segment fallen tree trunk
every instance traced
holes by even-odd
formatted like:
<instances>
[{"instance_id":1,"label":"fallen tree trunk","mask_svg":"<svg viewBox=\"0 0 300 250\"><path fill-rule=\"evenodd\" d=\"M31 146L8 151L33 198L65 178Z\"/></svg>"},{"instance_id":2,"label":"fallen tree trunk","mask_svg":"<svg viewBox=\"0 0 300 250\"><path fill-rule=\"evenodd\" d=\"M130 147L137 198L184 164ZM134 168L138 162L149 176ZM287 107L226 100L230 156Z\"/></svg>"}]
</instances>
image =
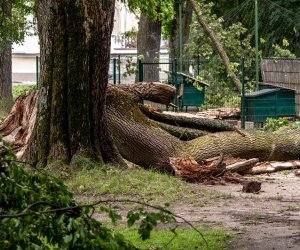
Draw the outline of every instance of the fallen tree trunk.
<instances>
[{"instance_id":1,"label":"fallen tree trunk","mask_svg":"<svg viewBox=\"0 0 300 250\"><path fill-rule=\"evenodd\" d=\"M151 120L141 112L138 102L142 99L153 100L166 104L172 100L175 94L174 88L163 84L148 83L148 84L109 86L107 94L107 99L106 106L108 125L119 151L124 158L134 163L144 167L170 172L175 172L170 163L170 158L193 157L198 163L208 158L223 155L229 155L245 159L254 158L261 160L293 160L300 158L300 136L299 129L286 132L275 133L257 132L237 133L236 131L220 132L207 135L188 141L183 141L173 136ZM17 152L22 152L17 146L20 142L17 138L24 138L21 142L23 151L30 136L31 130L26 128L33 127L36 103L35 93L31 92L26 97L21 97L12 110L12 112L1 125L0 132L13 131L19 128L19 136L14 138L13 144ZM20 113L24 112L16 106L20 105L32 115L27 115L20 120ZM201 122L202 125L211 122L204 119L198 119L197 121L193 120L193 124ZM177 125L181 121L175 119L173 125ZM232 125L224 125L229 129L233 129ZM6 136L10 135L6 132Z\"/></svg>"},{"instance_id":2,"label":"fallen tree trunk","mask_svg":"<svg viewBox=\"0 0 300 250\"><path fill-rule=\"evenodd\" d=\"M224 121L218 120L207 119L199 118L195 118L180 116L176 116L167 114L163 114L158 112L152 111L146 106L140 105L140 107L141 111L151 119L152 119L159 122L168 124L176 126L192 128L201 129L211 132L231 131L235 130L235 127L229 123Z\"/></svg>"}]
</instances>

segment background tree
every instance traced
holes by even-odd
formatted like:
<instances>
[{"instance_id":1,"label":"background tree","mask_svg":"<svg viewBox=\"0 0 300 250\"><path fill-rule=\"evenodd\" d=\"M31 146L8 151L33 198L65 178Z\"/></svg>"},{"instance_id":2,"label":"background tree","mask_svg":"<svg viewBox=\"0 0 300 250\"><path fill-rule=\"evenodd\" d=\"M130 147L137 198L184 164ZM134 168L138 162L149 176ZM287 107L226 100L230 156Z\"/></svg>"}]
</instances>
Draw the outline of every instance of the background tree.
<instances>
[{"instance_id":1,"label":"background tree","mask_svg":"<svg viewBox=\"0 0 300 250\"><path fill-rule=\"evenodd\" d=\"M300 23L299 15L300 7L299 1L289 0L284 1L282 0L265 0L261 1L258 1L259 13L259 35L264 41L260 46L262 53L262 57L269 57L278 56L276 47L279 45L285 47L294 54L299 57L300 55L299 39ZM247 29L247 34L252 35L252 47L255 43L254 38L255 29L254 0L243 0L237 1L233 0L227 1L222 0L220 1L216 1L204 0L205 3L213 2L211 10L219 19L221 16L224 21L222 26L227 27L239 22ZM282 44L283 40L287 40L290 44Z\"/></svg>"},{"instance_id":2,"label":"background tree","mask_svg":"<svg viewBox=\"0 0 300 250\"><path fill-rule=\"evenodd\" d=\"M176 14L171 22L168 23L166 29L169 40L169 58L179 58L180 56L179 39L180 32L179 25L179 1L174 1L173 6L173 10ZM188 43L190 34L190 27L192 20L193 11L192 9L190 0L183 0L181 1L182 5L182 26L183 46Z\"/></svg>"},{"instance_id":3,"label":"background tree","mask_svg":"<svg viewBox=\"0 0 300 250\"><path fill-rule=\"evenodd\" d=\"M13 42L23 42L28 22L27 21L27 16L31 13L33 1L23 0L17 0L13 1L9 0L2 0L0 3L0 96L1 106L5 107L7 102L12 102L12 71L11 67L12 67L11 51Z\"/></svg>"},{"instance_id":4,"label":"background tree","mask_svg":"<svg viewBox=\"0 0 300 250\"><path fill-rule=\"evenodd\" d=\"M36 10L41 49L41 88L39 94L39 102L36 127L26 152L26 157L33 162L40 163L44 166L51 161L60 160L69 163L74 155L79 155L116 164L125 165L114 145L112 138L107 128L105 111L106 89L108 82L108 73L110 54L110 43L114 13L114 0L87 0L71 1L49 0L36 0Z\"/></svg>"},{"instance_id":5,"label":"background tree","mask_svg":"<svg viewBox=\"0 0 300 250\"><path fill-rule=\"evenodd\" d=\"M160 53L161 42L162 32L162 28L169 22L173 19L174 15L172 7L174 0L169 0L165 1L157 0L146 1L140 0L128 0L128 5L131 11L140 14L137 42L137 54L145 60L150 60L159 59ZM153 65L147 65L147 73L149 74L144 75L144 81L159 81L159 70L157 66Z\"/></svg>"}]
</instances>

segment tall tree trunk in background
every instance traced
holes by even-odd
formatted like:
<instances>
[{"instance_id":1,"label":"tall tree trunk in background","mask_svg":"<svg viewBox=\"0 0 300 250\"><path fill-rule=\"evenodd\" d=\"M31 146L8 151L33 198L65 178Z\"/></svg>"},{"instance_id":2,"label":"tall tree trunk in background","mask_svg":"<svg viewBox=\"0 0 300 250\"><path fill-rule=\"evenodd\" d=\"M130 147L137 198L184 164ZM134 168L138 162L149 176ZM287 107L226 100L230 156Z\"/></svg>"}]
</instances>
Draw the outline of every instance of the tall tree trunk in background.
<instances>
[{"instance_id":1,"label":"tall tree trunk in background","mask_svg":"<svg viewBox=\"0 0 300 250\"><path fill-rule=\"evenodd\" d=\"M110 41L113 24L114 8L115 0L72 0L68 1L52 0L36 0L36 8L41 49L41 86L38 104L37 122L24 157L34 163L44 165L55 160L70 162L73 156L78 155L92 158L97 160L125 165L115 146L107 127L105 108L106 91L108 80L108 73L110 53Z\"/></svg>"},{"instance_id":2,"label":"tall tree trunk in background","mask_svg":"<svg viewBox=\"0 0 300 250\"><path fill-rule=\"evenodd\" d=\"M6 105L8 102L12 102L12 59L11 44L8 40L4 48L0 48L0 101L2 105ZM5 0L0 2L0 9L4 16L11 18L11 12L12 8L11 1Z\"/></svg>"},{"instance_id":3,"label":"tall tree trunk in background","mask_svg":"<svg viewBox=\"0 0 300 250\"><path fill-rule=\"evenodd\" d=\"M0 98L1 103L4 102L12 102L12 58L11 45L9 44L4 50L0 51Z\"/></svg>"},{"instance_id":4,"label":"tall tree trunk in background","mask_svg":"<svg viewBox=\"0 0 300 250\"><path fill-rule=\"evenodd\" d=\"M155 58L159 59L160 54L161 36L161 30L162 26L161 21L156 20L152 20L147 17L146 13L141 13L139 24L137 42L137 54L142 55L145 61L153 61ZM156 65L144 65L145 69L146 68L143 81L159 81L159 67Z\"/></svg>"},{"instance_id":5,"label":"tall tree trunk in background","mask_svg":"<svg viewBox=\"0 0 300 250\"><path fill-rule=\"evenodd\" d=\"M177 13L175 18L172 23L170 32L169 45L169 57L172 58L179 58L180 54L179 41L179 36L180 32L179 27L179 14L178 3L175 3L174 6L175 13ZM189 0L183 0L182 3L182 22L183 42L183 46L188 43L190 34L190 25L192 21L192 17L193 11L191 4Z\"/></svg>"}]
</instances>

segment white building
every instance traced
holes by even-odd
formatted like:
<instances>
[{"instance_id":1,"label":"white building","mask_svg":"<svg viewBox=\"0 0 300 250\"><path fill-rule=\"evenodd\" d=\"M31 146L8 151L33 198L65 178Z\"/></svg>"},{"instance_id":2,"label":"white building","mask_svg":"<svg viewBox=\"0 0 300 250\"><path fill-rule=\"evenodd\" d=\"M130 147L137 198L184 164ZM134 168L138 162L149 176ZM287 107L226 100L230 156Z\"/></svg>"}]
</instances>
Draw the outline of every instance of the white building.
<instances>
[{"instance_id":1,"label":"white building","mask_svg":"<svg viewBox=\"0 0 300 250\"><path fill-rule=\"evenodd\" d=\"M134 14L130 12L126 4L116 1L115 7L114 26L112 33L111 42L111 54L116 55L136 54L136 37L132 36L129 38L124 36L126 32L134 31L138 31L138 17ZM38 36L30 36L25 39L23 44L19 45L13 44L12 70L12 74L13 82L36 82L37 64L36 64L39 53L40 48L39 47ZM166 48L162 52L166 55L167 53Z\"/></svg>"},{"instance_id":2,"label":"white building","mask_svg":"<svg viewBox=\"0 0 300 250\"><path fill-rule=\"evenodd\" d=\"M12 74L13 82L36 82L36 73L37 71L36 58L39 54L40 50L37 36L28 36L22 44L13 44L12 69ZM111 47L111 53L113 54L136 53L136 49L134 47L128 48L124 34L125 32L133 29L138 30L138 21L136 17L133 13L130 13L126 4L117 1L115 7L115 11L114 26L112 34Z\"/></svg>"}]
</instances>

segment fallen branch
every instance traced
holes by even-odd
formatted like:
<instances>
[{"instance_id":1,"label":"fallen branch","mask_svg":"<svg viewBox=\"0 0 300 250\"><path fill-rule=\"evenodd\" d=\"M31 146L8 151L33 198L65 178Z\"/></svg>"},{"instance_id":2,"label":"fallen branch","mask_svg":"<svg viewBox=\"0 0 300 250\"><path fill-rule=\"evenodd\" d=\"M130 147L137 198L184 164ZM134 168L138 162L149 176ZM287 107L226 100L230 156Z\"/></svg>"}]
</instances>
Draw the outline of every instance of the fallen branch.
<instances>
[{"instance_id":1,"label":"fallen branch","mask_svg":"<svg viewBox=\"0 0 300 250\"><path fill-rule=\"evenodd\" d=\"M235 164L228 165L226 166L226 170L228 171L241 173L246 171L247 170L251 169L255 164L259 162L259 159L257 158L254 158L247 160L234 163Z\"/></svg>"},{"instance_id":2,"label":"fallen branch","mask_svg":"<svg viewBox=\"0 0 300 250\"><path fill-rule=\"evenodd\" d=\"M300 161L289 161L287 162L278 162L260 163L258 164L254 167L244 172L243 174L247 174L254 175L260 174L271 173L279 171L295 169L300 168Z\"/></svg>"},{"instance_id":3,"label":"fallen branch","mask_svg":"<svg viewBox=\"0 0 300 250\"><path fill-rule=\"evenodd\" d=\"M168 132L170 134L180 139L181 140L186 141L194 139L208 134L208 132L202 130L190 128L188 128L177 126L167 124L159 122L153 121L156 124L164 130Z\"/></svg>"},{"instance_id":4,"label":"fallen branch","mask_svg":"<svg viewBox=\"0 0 300 250\"><path fill-rule=\"evenodd\" d=\"M209 132L231 131L235 131L235 127L229 123L219 120L213 120L200 118L196 118L179 116L175 116L167 114L157 113L159 112L151 112L148 107L141 105L140 106L141 111L151 119L159 122L166 123L170 125L185 127L205 130Z\"/></svg>"}]
</instances>

